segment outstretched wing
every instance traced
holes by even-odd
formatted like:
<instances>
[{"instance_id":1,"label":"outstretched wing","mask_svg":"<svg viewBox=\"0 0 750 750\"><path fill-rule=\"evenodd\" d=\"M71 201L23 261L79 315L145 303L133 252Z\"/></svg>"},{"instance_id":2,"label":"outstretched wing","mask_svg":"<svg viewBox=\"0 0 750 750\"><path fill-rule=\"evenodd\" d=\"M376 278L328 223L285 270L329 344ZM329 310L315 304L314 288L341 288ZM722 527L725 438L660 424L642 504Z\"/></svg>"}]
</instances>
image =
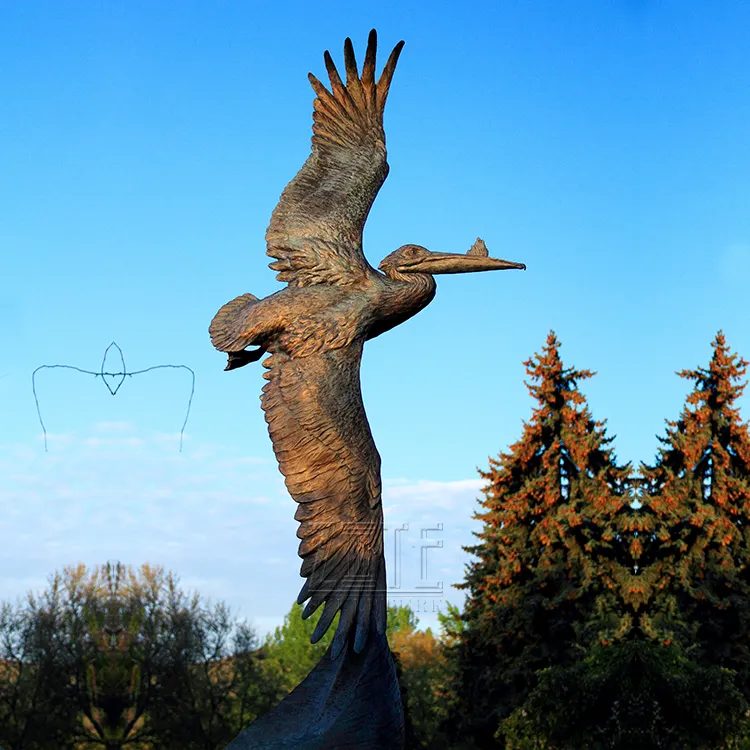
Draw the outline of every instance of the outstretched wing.
<instances>
[{"instance_id":1,"label":"outstretched wing","mask_svg":"<svg viewBox=\"0 0 750 750\"><path fill-rule=\"evenodd\" d=\"M379 80L375 84L376 34L373 29L370 33L361 78L358 73L351 40L347 38L344 46L346 85L342 82L329 53L325 52L324 59L331 83L331 92L312 73L308 77L317 96L314 102L312 152L300 171L285 189L273 214L266 234L267 254L277 260L268 265L278 272L277 279L295 287L331 283L339 284L355 283L372 271L362 252L362 231L371 206L388 173L383 122L384 107L397 61L404 43L400 41L391 53Z\"/></svg>"},{"instance_id":2,"label":"outstretched wing","mask_svg":"<svg viewBox=\"0 0 750 750\"><path fill-rule=\"evenodd\" d=\"M308 617L324 602L324 609L312 638L315 643L326 632L337 612L341 614L332 649L334 657L338 655L352 629L356 628L353 647L359 652L364 645L372 617L380 633L384 632L386 620L385 567L383 552L383 520L381 498L380 458L374 443L362 402L359 373L363 342L358 340L349 346L301 358L291 358L283 353L275 353L264 361L266 383L261 400L275 453L288 490L299 505L295 517L299 522L300 555L303 559L301 575L307 579L298 597L298 604L309 600L302 617Z\"/></svg>"}]
</instances>

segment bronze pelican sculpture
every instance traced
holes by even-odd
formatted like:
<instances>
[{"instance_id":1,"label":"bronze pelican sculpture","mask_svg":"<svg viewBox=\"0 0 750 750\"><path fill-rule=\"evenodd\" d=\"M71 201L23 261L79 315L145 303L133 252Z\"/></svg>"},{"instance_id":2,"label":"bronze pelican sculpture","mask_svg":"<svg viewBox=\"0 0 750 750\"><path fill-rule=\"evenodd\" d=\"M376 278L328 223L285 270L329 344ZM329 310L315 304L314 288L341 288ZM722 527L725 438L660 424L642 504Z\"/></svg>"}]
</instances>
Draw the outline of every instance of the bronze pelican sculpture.
<instances>
[{"instance_id":1,"label":"bronze pelican sculpture","mask_svg":"<svg viewBox=\"0 0 750 750\"><path fill-rule=\"evenodd\" d=\"M362 249L363 227L374 200L388 173L382 114L403 41L393 49L377 83L375 79L376 33L371 31L360 77L350 38L344 43L345 84L327 51L324 58L331 85L330 91L312 74L308 75L315 93L311 155L283 192L266 234L270 266L288 287L261 300L247 293L222 306L208 328L214 347L228 354L227 371L257 360L266 353L262 404L276 456L290 494L299 504L295 517L299 524L301 575L307 579L297 601L306 602L303 618L325 606L311 641L319 640L340 611L339 623L328 656L334 662L347 646L352 659L363 652L371 634L378 640L382 659L386 616L386 594L380 462L362 403L359 373L363 344L417 314L435 297L434 274L526 268L523 264L491 258L479 238L467 254L432 252L418 245L404 245L386 257L376 270L368 264ZM289 747L308 747L298 737ZM261 747L257 738L242 747ZM355 746L380 747L378 743Z\"/></svg>"}]
</instances>

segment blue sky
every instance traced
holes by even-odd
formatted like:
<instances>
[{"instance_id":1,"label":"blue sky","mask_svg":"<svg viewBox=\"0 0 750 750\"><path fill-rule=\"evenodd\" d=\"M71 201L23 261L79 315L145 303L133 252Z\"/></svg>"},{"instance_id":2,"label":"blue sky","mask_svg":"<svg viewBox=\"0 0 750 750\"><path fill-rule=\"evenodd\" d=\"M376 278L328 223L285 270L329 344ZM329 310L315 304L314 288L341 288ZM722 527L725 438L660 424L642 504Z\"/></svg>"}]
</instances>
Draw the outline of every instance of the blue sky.
<instances>
[{"instance_id":1,"label":"blue sky","mask_svg":"<svg viewBox=\"0 0 750 750\"><path fill-rule=\"evenodd\" d=\"M480 482L475 470L516 440L531 409L522 361L542 347L550 327L559 334L565 363L599 372L582 386L596 419L606 419L621 461L651 460L666 419L677 416L689 387L674 371L708 363L711 339L722 327L732 348L750 358L747 294L750 283L750 84L746 38L750 8L735 2L586 2L400 3L364 8L352 3L136 2L0 2L0 508L2 512L0 599L43 588L49 572L79 562L161 563L207 597L222 599L264 631L282 619L299 587L293 502L284 494L259 406L260 367L224 373L224 358L210 346L206 327L220 305L244 291L263 296L280 288L266 265L264 232L279 195L309 153L312 94L305 74L324 75L323 50L341 62L343 39L351 35L361 61L369 28L378 29L381 63L397 40L406 40L385 113L391 173L368 219L364 247L372 264L408 241L443 251L465 251L479 234L495 256L527 263L528 271L439 278L437 299L418 317L367 345L362 372L365 403L383 463L386 517L391 528L409 523L409 557L424 543L421 528L444 528L426 535L444 542L427 556L450 601L463 600L449 585L460 580ZM131 372L159 364L184 364L195 370L196 387L182 454L177 448L191 383L186 370L159 370L129 379L114 398L92 377L63 370L41 370L36 385L50 441L46 455L31 388L31 373L39 365L61 363L98 371L106 346L116 340Z\"/></svg>"}]
</instances>

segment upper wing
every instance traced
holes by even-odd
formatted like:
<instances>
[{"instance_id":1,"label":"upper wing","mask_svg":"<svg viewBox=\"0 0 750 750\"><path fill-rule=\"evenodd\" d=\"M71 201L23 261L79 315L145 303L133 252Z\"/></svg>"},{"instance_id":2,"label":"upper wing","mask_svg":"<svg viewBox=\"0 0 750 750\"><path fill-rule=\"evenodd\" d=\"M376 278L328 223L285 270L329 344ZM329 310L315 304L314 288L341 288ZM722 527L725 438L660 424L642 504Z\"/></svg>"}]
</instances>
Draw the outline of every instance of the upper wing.
<instances>
[{"instance_id":1,"label":"upper wing","mask_svg":"<svg viewBox=\"0 0 750 750\"><path fill-rule=\"evenodd\" d=\"M379 632L384 632L386 619L380 462L361 399L359 371L363 342L356 341L349 346L301 358L291 358L283 353L275 353L262 363L270 370L263 376L269 381L263 388L262 404L277 459L289 492L299 504L295 517L299 522L300 555L303 559L301 575L307 578L298 598L298 604L310 599L303 613L306 618L325 601L324 610L312 637L314 643L325 633L338 611L342 613L332 648L334 658L340 651L352 627L356 625L355 650L361 651L373 616Z\"/></svg>"},{"instance_id":2,"label":"upper wing","mask_svg":"<svg viewBox=\"0 0 750 750\"><path fill-rule=\"evenodd\" d=\"M311 73L309 79L317 96L314 102L312 152L300 171L285 189L273 214L266 234L267 254L277 260L268 265L278 272L277 279L298 286L359 280L371 271L362 251L362 231L371 206L388 173L383 125L383 112L390 84L403 43L396 45L384 68L379 81L375 84L376 32L370 33L361 78L358 73L351 40L346 38L344 49L346 73L346 86L341 80L329 53L325 52L324 59L331 83L330 93Z\"/></svg>"}]
</instances>

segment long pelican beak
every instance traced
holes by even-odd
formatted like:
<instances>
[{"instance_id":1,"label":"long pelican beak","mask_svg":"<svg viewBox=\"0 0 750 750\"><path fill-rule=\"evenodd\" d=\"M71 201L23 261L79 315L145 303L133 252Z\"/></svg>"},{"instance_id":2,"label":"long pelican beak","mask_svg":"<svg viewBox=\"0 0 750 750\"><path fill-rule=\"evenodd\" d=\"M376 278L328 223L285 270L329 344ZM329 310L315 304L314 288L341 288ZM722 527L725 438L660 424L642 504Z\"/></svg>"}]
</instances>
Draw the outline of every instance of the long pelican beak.
<instances>
[{"instance_id":1,"label":"long pelican beak","mask_svg":"<svg viewBox=\"0 0 750 750\"><path fill-rule=\"evenodd\" d=\"M511 261L476 255L431 252L428 256L421 258L417 263L398 269L404 272L415 272L433 274L444 274L513 269L527 270L525 264Z\"/></svg>"},{"instance_id":2,"label":"long pelican beak","mask_svg":"<svg viewBox=\"0 0 750 750\"><path fill-rule=\"evenodd\" d=\"M481 271L515 269L526 270L525 264L490 257L484 241L478 238L474 244L466 254L455 254L427 251L426 254L409 261L398 269L402 272L418 272L432 274L464 273Z\"/></svg>"}]
</instances>

